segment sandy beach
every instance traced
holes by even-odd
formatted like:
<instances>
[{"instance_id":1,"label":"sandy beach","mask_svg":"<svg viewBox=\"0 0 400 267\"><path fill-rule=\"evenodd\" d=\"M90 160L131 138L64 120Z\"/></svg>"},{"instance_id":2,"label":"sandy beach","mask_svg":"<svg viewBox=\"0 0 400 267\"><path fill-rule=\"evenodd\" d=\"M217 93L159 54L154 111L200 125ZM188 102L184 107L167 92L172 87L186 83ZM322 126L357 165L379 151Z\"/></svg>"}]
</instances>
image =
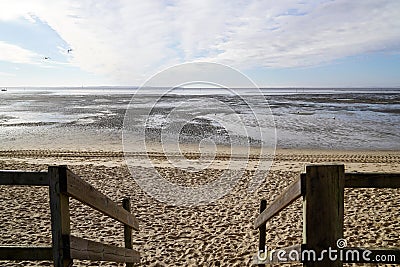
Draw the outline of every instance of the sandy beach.
<instances>
[{"instance_id":1,"label":"sandy beach","mask_svg":"<svg viewBox=\"0 0 400 267\"><path fill-rule=\"evenodd\" d=\"M121 152L36 150L0 151L0 169L9 169L45 171L48 165L66 164L78 175L115 201L119 202L128 195L132 201L132 211L137 217L140 223L140 232L133 234L134 247L140 251L142 261L140 266L250 266L258 245L258 232L252 228L253 222L258 213L260 200L263 198L270 202L274 199L303 171L305 164L316 162L344 162L347 171L370 172L400 172L400 151L355 151L303 150L283 149L277 151L274 162L264 181L257 191L253 193L248 192L246 185L254 172L250 167L233 189L231 193L211 204L194 207L177 207L161 203L149 196L136 184L129 171ZM349 246L372 247L400 247L400 228L399 213L400 193L399 189L345 189L345 236ZM0 244L5 245L24 245L47 246L51 245L49 202L47 189L37 187L19 187L1 186L0 191L2 207L0 219ZM71 215L71 233L76 236L119 246L123 246L123 228L121 224L73 200L70 205ZM267 245L273 249L301 243L302 227L302 203L298 200L267 224ZM199 172L189 172L169 166L162 154L154 150L152 155L157 171L176 183L188 183L192 185L206 181L220 174L224 167L224 161L230 160L222 153L216 156L216 163ZM52 266L51 262L3 262L0 266ZM117 263L80 261L74 260L74 266L124 266ZM137 155L137 174L149 172L139 164L144 155Z\"/></svg>"}]
</instances>

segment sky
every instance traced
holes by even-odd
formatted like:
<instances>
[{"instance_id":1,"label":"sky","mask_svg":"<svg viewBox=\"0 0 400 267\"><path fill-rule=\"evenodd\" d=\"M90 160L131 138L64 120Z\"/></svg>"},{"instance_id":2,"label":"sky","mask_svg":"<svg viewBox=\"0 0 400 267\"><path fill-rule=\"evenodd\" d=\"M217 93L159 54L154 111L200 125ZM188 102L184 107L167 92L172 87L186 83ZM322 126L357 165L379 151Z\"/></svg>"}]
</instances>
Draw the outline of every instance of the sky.
<instances>
[{"instance_id":1,"label":"sky","mask_svg":"<svg viewBox=\"0 0 400 267\"><path fill-rule=\"evenodd\" d=\"M155 74L169 67L188 62L211 62L225 64L243 72L260 87L400 87L400 0L322 0L308 1L274 0L246 1L242 0L222 1L210 0L196 1L170 0L162 1L148 0L144 1L128 0L105 1L101 0L0 0L0 87L29 86L140 86Z\"/></svg>"}]
</instances>

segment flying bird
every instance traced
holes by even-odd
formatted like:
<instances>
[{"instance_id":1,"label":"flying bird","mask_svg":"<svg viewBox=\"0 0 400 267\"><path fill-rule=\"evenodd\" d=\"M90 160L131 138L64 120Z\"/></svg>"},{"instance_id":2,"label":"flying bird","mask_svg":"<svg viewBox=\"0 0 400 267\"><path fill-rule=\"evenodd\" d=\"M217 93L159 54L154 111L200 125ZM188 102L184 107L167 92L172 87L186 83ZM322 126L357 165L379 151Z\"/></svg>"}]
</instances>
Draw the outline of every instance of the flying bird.
<instances>
[{"instance_id":1,"label":"flying bird","mask_svg":"<svg viewBox=\"0 0 400 267\"><path fill-rule=\"evenodd\" d=\"M68 53L72 52L72 49L71 48L67 50Z\"/></svg>"},{"instance_id":2,"label":"flying bird","mask_svg":"<svg viewBox=\"0 0 400 267\"><path fill-rule=\"evenodd\" d=\"M50 59L50 57L47 57L47 56L43 58L46 60Z\"/></svg>"}]
</instances>

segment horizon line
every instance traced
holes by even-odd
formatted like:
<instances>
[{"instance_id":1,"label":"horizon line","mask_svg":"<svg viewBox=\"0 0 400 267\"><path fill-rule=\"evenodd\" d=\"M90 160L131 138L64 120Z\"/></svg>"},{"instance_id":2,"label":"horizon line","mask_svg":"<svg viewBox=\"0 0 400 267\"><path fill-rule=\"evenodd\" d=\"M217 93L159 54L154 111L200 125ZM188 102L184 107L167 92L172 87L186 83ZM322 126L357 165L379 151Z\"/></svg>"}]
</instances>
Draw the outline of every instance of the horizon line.
<instances>
[{"instance_id":1,"label":"horizon line","mask_svg":"<svg viewBox=\"0 0 400 267\"><path fill-rule=\"evenodd\" d=\"M248 87L241 87L237 86L223 87L220 88L216 87L186 87L164 86L148 86L144 87L132 85L133 86L108 85L89 85L87 86L1 86L0 88L9 89L16 88L14 89L29 88L55 88L53 89L62 88L80 89L99 88L107 88L111 89L118 88L130 89L149 88L155 89L160 88L167 88L165 87L184 89L190 90L197 89L222 89L226 88L245 89L306 89L400 89L400 85L398 86L389 86L391 87L383 86L341 86L337 87L329 86L270 86Z\"/></svg>"}]
</instances>

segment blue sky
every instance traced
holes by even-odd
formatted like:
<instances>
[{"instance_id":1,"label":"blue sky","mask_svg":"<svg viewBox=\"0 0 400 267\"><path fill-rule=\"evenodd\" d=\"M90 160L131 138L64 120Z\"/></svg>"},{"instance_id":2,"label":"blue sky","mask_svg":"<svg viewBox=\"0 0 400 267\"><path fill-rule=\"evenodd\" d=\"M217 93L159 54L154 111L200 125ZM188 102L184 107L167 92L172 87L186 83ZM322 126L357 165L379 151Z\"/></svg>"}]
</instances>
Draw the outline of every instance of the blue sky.
<instances>
[{"instance_id":1,"label":"blue sky","mask_svg":"<svg viewBox=\"0 0 400 267\"><path fill-rule=\"evenodd\" d=\"M140 85L153 75L165 68L187 62L215 62L232 66L250 77L259 87L400 87L400 1L369 0L357 1L291 1L287 0L277 1L268 0L260 1L111 1L28 0L14 1L2 0L0 4L0 87L17 86L53 86Z\"/></svg>"}]
</instances>

